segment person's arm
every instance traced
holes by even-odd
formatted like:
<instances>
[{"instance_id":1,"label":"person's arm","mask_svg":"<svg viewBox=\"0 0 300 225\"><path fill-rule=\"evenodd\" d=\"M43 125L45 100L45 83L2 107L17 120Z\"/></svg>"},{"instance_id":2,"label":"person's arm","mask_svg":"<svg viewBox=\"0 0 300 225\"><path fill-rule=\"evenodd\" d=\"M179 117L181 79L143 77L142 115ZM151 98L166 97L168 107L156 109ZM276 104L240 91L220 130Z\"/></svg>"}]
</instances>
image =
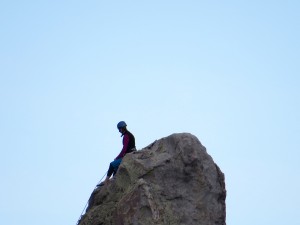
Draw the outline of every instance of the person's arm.
<instances>
[{"instance_id":1,"label":"person's arm","mask_svg":"<svg viewBox=\"0 0 300 225\"><path fill-rule=\"evenodd\" d=\"M124 157L125 153L126 155L126 151L129 143L129 135L127 134L125 134L123 138L123 147L121 151L117 157L114 159L116 160L121 158Z\"/></svg>"}]
</instances>

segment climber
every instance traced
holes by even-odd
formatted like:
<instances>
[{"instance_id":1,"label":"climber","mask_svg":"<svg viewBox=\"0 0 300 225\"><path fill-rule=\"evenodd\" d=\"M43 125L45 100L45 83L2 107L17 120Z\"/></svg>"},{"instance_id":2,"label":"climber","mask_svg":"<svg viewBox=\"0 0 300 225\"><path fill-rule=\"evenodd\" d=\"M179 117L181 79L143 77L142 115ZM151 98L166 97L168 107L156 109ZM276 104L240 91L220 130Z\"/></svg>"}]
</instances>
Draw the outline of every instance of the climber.
<instances>
[{"instance_id":1,"label":"climber","mask_svg":"<svg viewBox=\"0 0 300 225\"><path fill-rule=\"evenodd\" d=\"M135 138L133 134L126 129L127 125L124 121L120 121L117 125L117 127L120 133L122 134L121 137L123 137L123 147L121 151L117 157L110 163L106 178L104 182L99 185L102 186L103 184L107 184L111 175L115 175L121 162L123 157L128 153L135 151L136 151L135 142Z\"/></svg>"}]
</instances>

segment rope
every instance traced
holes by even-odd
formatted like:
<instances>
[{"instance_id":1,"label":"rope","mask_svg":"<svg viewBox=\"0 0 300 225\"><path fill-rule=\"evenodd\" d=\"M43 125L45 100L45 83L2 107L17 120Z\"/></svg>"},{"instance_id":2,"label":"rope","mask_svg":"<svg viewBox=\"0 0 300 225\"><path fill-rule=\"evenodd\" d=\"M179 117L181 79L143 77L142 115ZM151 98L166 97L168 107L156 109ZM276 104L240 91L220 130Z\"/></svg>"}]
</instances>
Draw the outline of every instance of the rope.
<instances>
[{"instance_id":1,"label":"rope","mask_svg":"<svg viewBox=\"0 0 300 225\"><path fill-rule=\"evenodd\" d=\"M84 208L81 213L81 214L77 222L77 225L78 225L82 217L82 216L84 213L86 209L89 202L89 200L88 200ZM93 190L94 191L97 187L99 183L100 185L100 183L103 179L107 173L107 171L96 185Z\"/></svg>"}]
</instances>

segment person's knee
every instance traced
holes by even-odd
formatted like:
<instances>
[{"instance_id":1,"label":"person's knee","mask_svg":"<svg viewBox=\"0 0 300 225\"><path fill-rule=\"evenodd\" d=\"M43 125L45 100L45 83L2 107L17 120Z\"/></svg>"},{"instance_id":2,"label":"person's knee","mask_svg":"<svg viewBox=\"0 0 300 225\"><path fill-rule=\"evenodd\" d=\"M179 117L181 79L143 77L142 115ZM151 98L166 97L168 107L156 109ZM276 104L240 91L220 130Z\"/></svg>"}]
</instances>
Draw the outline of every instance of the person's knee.
<instances>
[{"instance_id":1,"label":"person's knee","mask_svg":"<svg viewBox=\"0 0 300 225\"><path fill-rule=\"evenodd\" d=\"M113 160L115 161L111 162L111 165L115 168L119 166L121 162L121 159L117 159L119 160Z\"/></svg>"}]
</instances>

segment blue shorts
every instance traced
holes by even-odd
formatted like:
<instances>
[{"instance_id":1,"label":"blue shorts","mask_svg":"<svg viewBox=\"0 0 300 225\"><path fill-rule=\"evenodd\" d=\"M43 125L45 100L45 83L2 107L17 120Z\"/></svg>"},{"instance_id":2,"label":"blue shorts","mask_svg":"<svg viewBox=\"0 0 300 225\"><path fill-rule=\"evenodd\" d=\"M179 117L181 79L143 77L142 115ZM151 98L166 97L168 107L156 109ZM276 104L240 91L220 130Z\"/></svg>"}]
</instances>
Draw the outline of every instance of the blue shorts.
<instances>
[{"instance_id":1,"label":"blue shorts","mask_svg":"<svg viewBox=\"0 0 300 225\"><path fill-rule=\"evenodd\" d=\"M109 177L113 174L114 176L117 171L120 164L121 164L122 158L119 159L115 160L110 163L109 169L107 173L107 177L108 175Z\"/></svg>"}]
</instances>

